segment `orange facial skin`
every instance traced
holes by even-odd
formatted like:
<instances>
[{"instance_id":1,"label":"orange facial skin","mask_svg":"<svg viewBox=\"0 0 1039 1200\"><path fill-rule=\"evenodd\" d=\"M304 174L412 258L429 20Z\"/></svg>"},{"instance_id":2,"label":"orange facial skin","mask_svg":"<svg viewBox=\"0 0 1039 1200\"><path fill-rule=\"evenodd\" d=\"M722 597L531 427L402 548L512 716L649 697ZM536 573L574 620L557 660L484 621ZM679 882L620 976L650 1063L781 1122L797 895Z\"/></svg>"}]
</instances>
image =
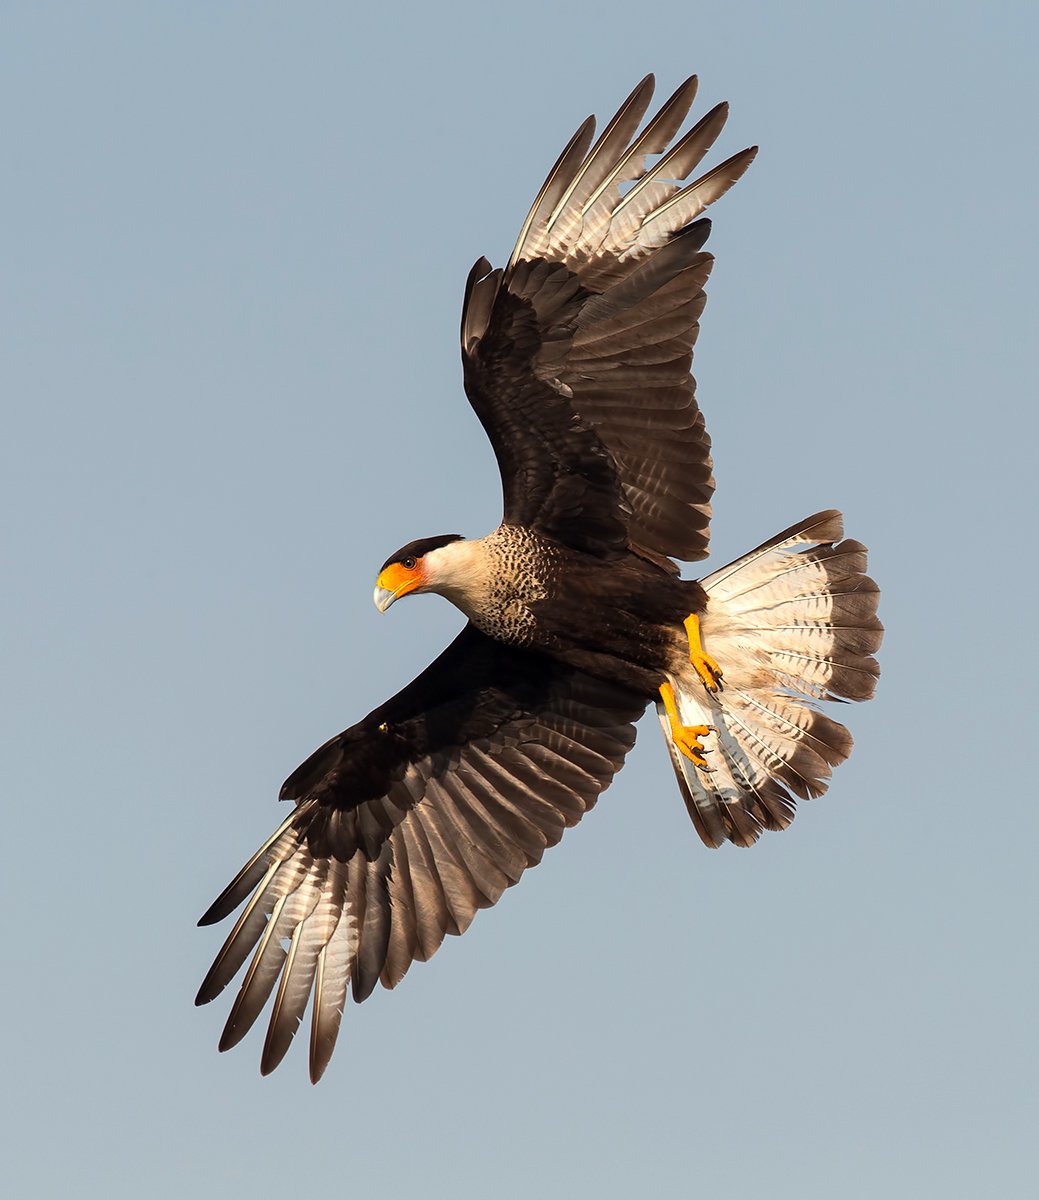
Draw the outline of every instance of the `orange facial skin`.
<instances>
[{"instance_id":1,"label":"orange facial skin","mask_svg":"<svg viewBox=\"0 0 1039 1200\"><path fill-rule=\"evenodd\" d=\"M420 587L424 580L424 573L421 559L415 560L409 559L410 567L400 562L391 563L379 574L376 584L376 597L381 596L385 603L376 602L382 611L395 601Z\"/></svg>"}]
</instances>

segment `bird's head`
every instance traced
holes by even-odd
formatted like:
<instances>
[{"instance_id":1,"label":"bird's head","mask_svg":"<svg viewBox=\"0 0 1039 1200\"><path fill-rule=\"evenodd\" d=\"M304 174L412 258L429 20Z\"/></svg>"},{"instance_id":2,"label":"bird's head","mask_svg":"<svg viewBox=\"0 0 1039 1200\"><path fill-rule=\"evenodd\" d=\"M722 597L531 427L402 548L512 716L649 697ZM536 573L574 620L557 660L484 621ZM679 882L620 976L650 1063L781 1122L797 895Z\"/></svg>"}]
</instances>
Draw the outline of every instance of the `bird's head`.
<instances>
[{"instance_id":1,"label":"bird's head","mask_svg":"<svg viewBox=\"0 0 1039 1200\"><path fill-rule=\"evenodd\" d=\"M451 534L416 540L406 545L396 552L383 564L377 579L373 598L376 607L383 613L396 600L413 592L437 590L438 576L434 552L452 543L462 540L461 535Z\"/></svg>"}]
</instances>

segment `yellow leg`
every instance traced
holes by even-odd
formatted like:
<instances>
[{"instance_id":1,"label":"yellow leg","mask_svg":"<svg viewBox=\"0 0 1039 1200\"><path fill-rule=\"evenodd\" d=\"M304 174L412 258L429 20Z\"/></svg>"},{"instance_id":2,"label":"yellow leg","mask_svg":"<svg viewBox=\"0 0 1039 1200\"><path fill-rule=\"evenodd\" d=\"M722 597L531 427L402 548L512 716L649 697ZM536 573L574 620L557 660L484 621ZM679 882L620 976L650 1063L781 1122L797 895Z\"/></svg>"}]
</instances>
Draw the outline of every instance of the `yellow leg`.
<instances>
[{"instance_id":1,"label":"yellow leg","mask_svg":"<svg viewBox=\"0 0 1039 1200\"><path fill-rule=\"evenodd\" d=\"M672 738L681 753L700 768L707 769L708 765L705 756L706 751L700 739L713 731L713 727L705 725L683 726L678 712L672 685L668 681L660 685L659 692L669 720Z\"/></svg>"},{"instance_id":2,"label":"yellow leg","mask_svg":"<svg viewBox=\"0 0 1039 1200\"><path fill-rule=\"evenodd\" d=\"M690 649L690 661L708 692L715 693L722 690L723 673L717 662L704 650L701 640L699 619L696 614L691 614L684 622Z\"/></svg>"}]
</instances>

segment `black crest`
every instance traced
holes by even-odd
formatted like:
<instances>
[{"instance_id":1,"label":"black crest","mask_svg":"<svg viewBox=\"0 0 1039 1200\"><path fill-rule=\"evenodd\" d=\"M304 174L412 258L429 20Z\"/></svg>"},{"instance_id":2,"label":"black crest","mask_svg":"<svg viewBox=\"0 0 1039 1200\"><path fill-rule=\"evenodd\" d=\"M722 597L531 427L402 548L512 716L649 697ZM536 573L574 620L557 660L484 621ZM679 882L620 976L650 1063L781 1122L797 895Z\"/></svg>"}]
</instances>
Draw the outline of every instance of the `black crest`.
<instances>
[{"instance_id":1,"label":"black crest","mask_svg":"<svg viewBox=\"0 0 1039 1200\"><path fill-rule=\"evenodd\" d=\"M383 564L381 570L394 563L400 562L409 557L419 559L429 552L448 544L462 539L462 535L454 534L447 534L422 539L418 539L407 544L390 556Z\"/></svg>"}]
</instances>

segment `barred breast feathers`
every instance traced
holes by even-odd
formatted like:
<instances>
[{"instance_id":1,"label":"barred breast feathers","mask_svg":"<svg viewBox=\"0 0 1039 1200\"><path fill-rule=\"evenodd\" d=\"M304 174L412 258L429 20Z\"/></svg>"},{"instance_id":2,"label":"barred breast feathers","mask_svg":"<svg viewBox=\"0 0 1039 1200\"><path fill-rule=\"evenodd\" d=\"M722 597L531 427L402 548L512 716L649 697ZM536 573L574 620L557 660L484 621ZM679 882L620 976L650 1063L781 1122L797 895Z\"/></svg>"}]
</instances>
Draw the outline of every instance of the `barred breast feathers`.
<instances>
[{"instance_id":1,"label":"barred breast feathers","mask_svg":"<svg viewBox=\"0 0 1039 1200\"><path fill-rule=\"evenodd\" d=\"M529 631L535 620L528 605L547 596L552 554L544 540L530 530L515 526L503 525L484 538L454 542L431 552L426 559L428 587L453 603L484 633L509 643L523 643L530 640Z\"/></svg>"}]
</instances>

